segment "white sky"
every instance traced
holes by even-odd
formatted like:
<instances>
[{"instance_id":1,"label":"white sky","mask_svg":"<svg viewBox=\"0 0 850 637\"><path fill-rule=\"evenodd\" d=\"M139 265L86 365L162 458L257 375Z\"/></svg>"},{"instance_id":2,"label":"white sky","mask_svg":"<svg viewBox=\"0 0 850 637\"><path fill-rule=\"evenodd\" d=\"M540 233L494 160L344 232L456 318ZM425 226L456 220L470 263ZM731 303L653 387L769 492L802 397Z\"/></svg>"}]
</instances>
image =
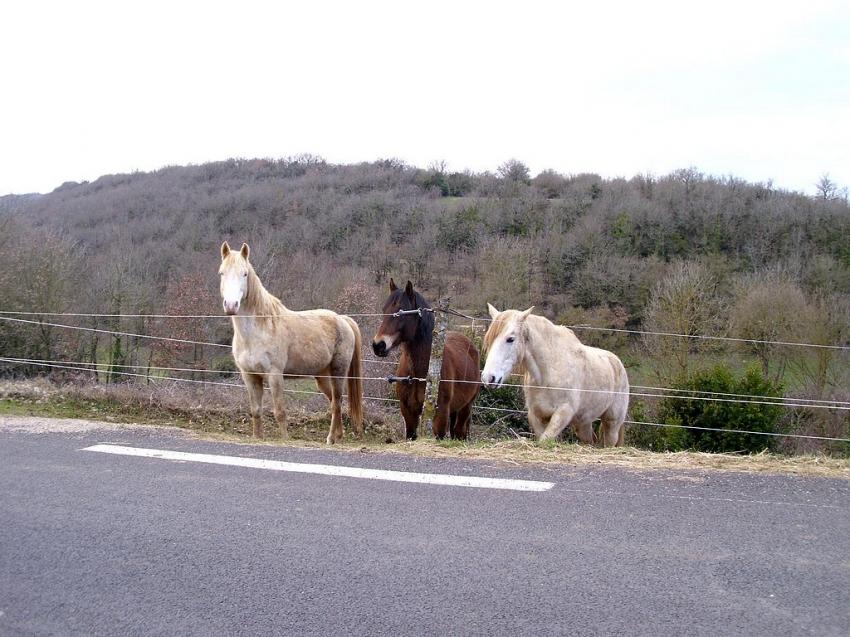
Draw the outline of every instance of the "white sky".
<instances>
[{"instance_id":1,"label":"white sky","mask_svg":"<svg viewBox=\"0 0 850 637\"><path fill-rule=\"evenodd\" d=\"M394 156L423 167L442 158L451 169L493 170L510 157L519 158L536 173L543 169L629 177L642 172L661 174L690 165L710 174L732 174L754 181L773 179L776 186L813 192L813 184L826 171L841 186L850 185L850 2L843 0L746 1L538 2L391 1L303 2L47 2L6 0L0 6L0 194L50 190L67 180L92 180L103 174L238 157L279 157L308 151L334 162L356 162Z\"/></svg>"}]
</instances>

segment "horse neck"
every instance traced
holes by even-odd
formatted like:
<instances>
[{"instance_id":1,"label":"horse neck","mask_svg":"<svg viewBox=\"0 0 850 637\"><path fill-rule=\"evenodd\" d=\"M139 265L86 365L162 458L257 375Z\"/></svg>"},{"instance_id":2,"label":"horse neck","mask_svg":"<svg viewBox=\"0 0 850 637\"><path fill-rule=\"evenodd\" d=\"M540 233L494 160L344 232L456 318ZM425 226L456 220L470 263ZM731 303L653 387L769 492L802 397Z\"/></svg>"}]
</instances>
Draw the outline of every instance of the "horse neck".
<instances>
[{"instance_id":1,"label":"horse neck","mask_svg":"<svg viewBox=\"0 0 850 637\"><path fill-rule=\"evenodd\" d=\"M271 317L283 314L288 311L281 301L267 291L253 268L248 269L248 279L247 294L241 306L237 317L231 318L235 331L245 332L259 328L263 328L272 321Z\"/></svg>"},{"instance_id":2,"label":"horse neck","mask_svg":"<svg viewBox=\"0 0 850 637\"><path fill-rule=\"evenodd\" d=\"M517 372L524 375L528 384L537 385L543 384L543 380L541 374L541 368L539 363L540 353L530 346L531 339L527 339L525 343L525 348L523 356L517 365Z\"/></svg>"},{"instance_id":3,"label":"horse neck","mask_svg":"<svg viewBox=\"0 0 850 637\"><path fill-rule=\"evenodd\" d=\"M522 359L519 363L521 373L525 374L527 381L531 384L539 385L544 384L543 371L541 371L546 368L545 361L546 356L552 349L547 347L546 339L549 326L541 323L536 325L533 331L530 326L527 326L528 331L524 343L524 354ZM529 319L534 320L531 316Z\"/></svg>"},{"instance_id":4,"label":"horse neck","mask_svg":"<svg viewBox=\"0 0 850 637\"><path fill-rule=\"evenodd\" d=\"M559 327L554 325L547 320L543 319L536 321L533 334L529 329L529 334L525 341L525 353L521 362L522 370L530 384L541 385L548 385L548 380L544 375L544 370L556 368L553 358L573 357L577 354L576 348L583 347L574 334L567 344L561 340L562 334L558 333ZM558 339L557 348L552 344Z\"/></svg>"},{"instance_id":5,"label":"horse neck","mask_svg":"<svg viewBox=\"0 0 850 637\"><path fill-rule=\"evenodd\" d=\"M401 343L400 347L410 361L413 375L419 378L423 378L427 375L429 366L432 347L433 335L430 331L423 334L417 333L417 337L410 341L405 341Z\"/></svg>"}]
</instances>

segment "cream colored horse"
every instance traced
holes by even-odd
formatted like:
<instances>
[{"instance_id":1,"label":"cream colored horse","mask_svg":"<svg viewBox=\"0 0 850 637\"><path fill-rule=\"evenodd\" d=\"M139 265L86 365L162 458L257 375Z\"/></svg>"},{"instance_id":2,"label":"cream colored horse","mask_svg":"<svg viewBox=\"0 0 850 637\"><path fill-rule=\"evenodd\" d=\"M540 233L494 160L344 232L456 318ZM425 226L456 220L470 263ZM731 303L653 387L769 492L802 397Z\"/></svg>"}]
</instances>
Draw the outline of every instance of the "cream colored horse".
<instances>
[{"instance_id":1,"label":"cream colored horse","mask_svg":"<svg viewBox=\"0 0 850 637\"><path fill-rule=\"evenodd\" d=\"M248 390L254 437L263 438L262 419L263 382L265 377L271 390L274 413L284 439L288 434L283 396L285 376L314 376L319 388L331 402L331 424L326 443L333 444L343 438L341 407L344 379L348 385L349 413L358 437L363 434L361 363L361 335L355 320L328 310L292 311L265 289L249 260L249 246L243 243L240 251L233 251L225 240L221 247L220 288L225 313L232 316L234 333L232 347L233 355Z\"/></svg>"},{"instance_id":2,"label":"cream colored horse","mask_svg":"<svg viewBox=\"0 0 850 637\"><path fill-rule=\"evenodd\" d=\"M591 444L596 441L592 425L597 418L602 420L603 445L622 446L624 438L624 425L629 399L629 384L625 368L619 358L609 351L583 345L570 329L555 325L544 317L531 315L532 307L525 311L507 310L500 312L488 303L492 322L485 336L486 361L482 374L482 382L486 387L502 386L514 368L524 374L523 383L530 426L540 440L555 438L570 424L581 442Z\"/></svg>"}]
</instances>

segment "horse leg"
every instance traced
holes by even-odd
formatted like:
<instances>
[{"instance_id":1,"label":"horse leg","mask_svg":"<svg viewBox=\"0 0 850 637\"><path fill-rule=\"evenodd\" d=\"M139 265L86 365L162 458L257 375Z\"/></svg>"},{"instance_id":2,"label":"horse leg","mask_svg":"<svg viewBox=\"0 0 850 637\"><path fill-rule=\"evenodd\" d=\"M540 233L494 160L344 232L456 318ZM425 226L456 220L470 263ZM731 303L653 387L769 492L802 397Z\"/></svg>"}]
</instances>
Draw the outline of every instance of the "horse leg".
<instances>
[{"instance_id":1,"label":"horse leg","mask_svg":"<svg viewBox=\"0 0 850 637\"><path fill-rule=\"evenodd\" d=\"M534 434L537 438L541 437L545 431L546 425L538 415L531 409L529 409L527 416L528 421Z\"/></svg>"},{"instance_id":2,"label":"horse leg","mask_svg":"<svg viewBox=\"0 0 850 637\"><path fill-rule=\"evenodd\" d=\"M597 438L594 432L592 421L586 421L582 422L573 422L573 429L581 443L591 445L597 441Z\"/></svg>"},{"instance_id":3,"label":"horse leg","mask_svg":"<svg viewBox=\"0 0 850 637\"><path fill-rule=\"evenodd\" d=\"M621 420L611 418L603 414L601 428L602 430L603 446L623 446L624 440L624 427Z\"/></svg>"},{"instance_id":4,"label":"horse leg","mask_svg":"<svg viewBox=\"0 0 850 637\"><path fill-rule=\"evenodd\" d=\"M562 404L553 414L550 419L549 423L538 439L542 440L556 439L567 425L569 425L574 415L574 410L570 404Z\"/></svg>"},{"instance_id":5,"label":"horse leg","mask_svg":"<svg viewBox=\"0 0 850 637\"><path fill-rule=\"evenodd\" d=\"M442 439L446 436L447 430L450 434L454 425L454 415L450 415L450 408L451 396L449 391L446 391L446 386L444 382L440 387L438 394L438 402L434 416L432 427L435 438Z\"/></svg>"},{"instance_id":6,"label":"horse leg","mask_svg":"<svg viewBox=\"0 0 850 637\"><path fill-rule=\"evenodd\" d=\"M472 404L470 403L463 407L455 414L456 420L451 437L455 439L465 440L468 438L469 424L471 418Z\"/></svg>"},{"instance_id":7,"label":"horse leg","mask_svg":"<svg viewBox=\"0 0 850 637\"><path fill-rule=\"evenodd\" d=\"M272 397L274 416L280 428L282 439L289 439L284 399L284 380L282 374L277 374L273 373L269 375L269 383Z\"/></svg>"},{"instance_id":8,"label":"horse leg","mask_svg":"<svg viewBox=\"0 0 850 637\"><path fill-rule=\"evenodd\" d=\"M436 439L440 440L445 438L446 434L451 432L453 421L453 417L447 414L448 410L447 406L442 407L438 406L432 425L432 430Z\"/></svg>"},{"instance_id":9,"label":"horse leg","mask_svg":"<svg viewBox=\"0 0 850 637\"><path fill-rule=\"evenodd\" d=\"M406 436L407 440L416 440L418 436L418 428L420 413L405 403L401 403L400 405L403 418L405 422Z\"/></svg>"},{"instance_id":10,"label":"horse leg","mask_svg":"<svg viewBox=\"0 0 850 637\"><path fill-rule=\"evenodd\" d=\"M332 386L331 385L330 379L325 376L316 376L315 379L318 388L326 397L331 404L333 400Z\"/></svg>"},{"instance_id":11,"label":"horse leg","mask_svg":"<svg viewBox=\"0 0 850 637\"><path fill-rule=\"evenodd\" d=\"M327 444L333 444L342 440L344 431L342 421L341 403L343 392L343 380L338 376L327 379L330 383L332 392L331 405L331 421L330 428L327 439Z\"/></svg>"},{"instance_id":12,"label":"horse leg","mask_svg":"<svg viewBox=\"0 0 850 637\"><path fill-rule=\"evenodd\" d=\"M251 417L253 426L253 436L262 439L264 436L262 422L263 375L253 374L243 372L242 377L248 391Z\"/></svg>"}]
</instances>

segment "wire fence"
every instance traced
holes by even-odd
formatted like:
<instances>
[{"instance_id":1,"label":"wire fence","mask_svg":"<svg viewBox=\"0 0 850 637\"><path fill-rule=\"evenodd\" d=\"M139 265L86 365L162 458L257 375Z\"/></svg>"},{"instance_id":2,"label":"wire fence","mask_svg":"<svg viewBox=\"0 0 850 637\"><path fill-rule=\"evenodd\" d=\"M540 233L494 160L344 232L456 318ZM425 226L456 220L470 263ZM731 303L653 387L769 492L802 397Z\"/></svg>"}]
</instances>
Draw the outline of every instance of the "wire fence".
<instances>
[{"instance_id":1,"label":"wire fence","mask_svg":"<svg viewBox=\"0 0 850 637\"><path fill-rule=\"evenodd\" d=\"M690 392L695 390L656 387L650 388L664 393L653 393L545 385L522 384L516 388L535 389L579 393L587 393L611 395L621 395L663 399L667 398L745 404L773 405L795 408L831 409L841 411L850 411L850 401L832 401L820 399L803 399L737 394L725 394L721 396L713 392L695 392L703 395L680 395L676 392ZM151 378L157 378L150 373L163 371L223 375L242 375L240 371L234 370L187 367L173 367L143 364L122 364L53 360L12 357L0 357L1 362L38 366L52 364L70 365L78 367L85 371L107 371L113 368L126 369L145 369ZM346 380L353 379L364 381L398 381L398 376L356 376L321 374L306 375L281 372L251 372L252 375L268 377L275 376L287 378L320 378ZM438 379L438 383L483 385L480 381ZM427 382L428 378L408 376L404 379L413 382ZM366 360L369 362L383 363L387 361ZM633 385L632 388L640 389L645 386ZM738 398L729 398L725 396L735 396Z\"/></svg>"},{"instance_id":2,"label":"wire fence","mask_svg":"<svg viewBox=\"0 0 850 637\"><path fill-rule=\"evenodd\" d=\"M840 437L819 436L807 434L799 434L704 427L671 423L660 423L630 420L626 420L625 424L669 428L718 432L729 434L733 433L784 438L805 439L836 442L850 442L850 438ZM132 378L143 378L151 382L169 382L208 385L244 389L243 384L204 379L200 380L166 376L153 376L146 374L127 372L113 372L117 375ZM0 362L7 362L14 363L25 362L48 368L76 371L91 371L91 367L73 364L51 363L27 361L6 357L0 357ZM508 414L525 415L527 411L521 410L479 405L474 405L472 410ZM284 393L307 395L325 396L319 391L298 389L283 389ZM398 399L386 397L370 396L364 395L363 400L386 403L399 403ZM363 378L371 380L385 380L382 378Z\"/></svg>"},{"instance_id":3,"label":"wire fence","mask_svg":"<svg viewBox=\"0 0 850 637\"><path fill-rule=\"evenodd\" d=\"M14 317L22 316L47 317L112 318L183 319L234 319L279 318L279 315L211 315L191 314L175 315L135 313L131 314L37 312L0 311L0 320L13 321L74 329L83 329L91 331L99 331L92 328L56 324L38 320L26 320ZM680 333L595 326L580 324L562 326L575 330L600 331L645 336L656 336L702 340L707 340L764 345L769 345L850 351L850 345L755 339L730 336ZM441 309L420 308L425 311L442 311L484 324L493 321L488 317L476 317L450 309ZM398 316L398 313L346 313L351 317L377 317ZM193 341L182 341L176 339L180 342L217 346L222 344ZM124 335L145 338L154 338L146 335L122 333ZM471 328L477 327L472 324L464 327Z\"/></svg>"},{"instance_id":4,"label":"wire fence","mask_svg":"<svg viewBox=\"0 0 850 637\"><path fill-rule=\"evenodd\" d=\"M771 405L794 409L822 409L838 411L850 411L850 401L725 393L636 385L628 392L528 384L522 383L525 388L556 391L618 394L655 399L675 399L744 404ZM162 372L223 375L228 374L236 375L241 373L233 370L122 364L54 360L0 356L0 362L12 365L29 365L59 370L87 372L108 371L111 375L129 378L143 378L150 382L173 382L244 388L243 384L210 379L192 379L163 375ZM200 320L241 318L228 315L185 314L181 315L153 314L114 314L0 311L0 321L29 325L49 327L188 345L206 346L231 349L228 344L44 321L41 317L132 319L167 319ZM781 341L773 341L709 335L695 335L575 325L569 328L627 333L635 335L702 339L755 344L818 348L845 351L850 350L850 346ZM671 423L658 423L626 420L628 424L767 436L841 442L850 442L850 438L704 427ZM474 321L468 328L476 329L476 321L482 327L492 319L471 316L467 313L449 309L446 313ZM472 409L488 412L525 415L524 410L478 405ZM397 403L398 399L364 395L364 400L386 403ZM383 317L400 315L381 313L350 313L351 317ZM325 395L321 392L298 389L283 389L287 393L313 395ZM395 361L364 358L364 363L396 366ZM362 381L387 381L386 376L359 376ZM276 375L303 379L303 375L271 372L262 375ZM348 378L342 376L320 375L316 378ZM270 315L245 318L273 318L278 315ZM145 373L119 370L144 369ZM450 381L458 383L479 383L475 381ZM425 382L423 377L410 380ZM38 317L26 319L21 316Z\"/></svg>"}]
</instances>

